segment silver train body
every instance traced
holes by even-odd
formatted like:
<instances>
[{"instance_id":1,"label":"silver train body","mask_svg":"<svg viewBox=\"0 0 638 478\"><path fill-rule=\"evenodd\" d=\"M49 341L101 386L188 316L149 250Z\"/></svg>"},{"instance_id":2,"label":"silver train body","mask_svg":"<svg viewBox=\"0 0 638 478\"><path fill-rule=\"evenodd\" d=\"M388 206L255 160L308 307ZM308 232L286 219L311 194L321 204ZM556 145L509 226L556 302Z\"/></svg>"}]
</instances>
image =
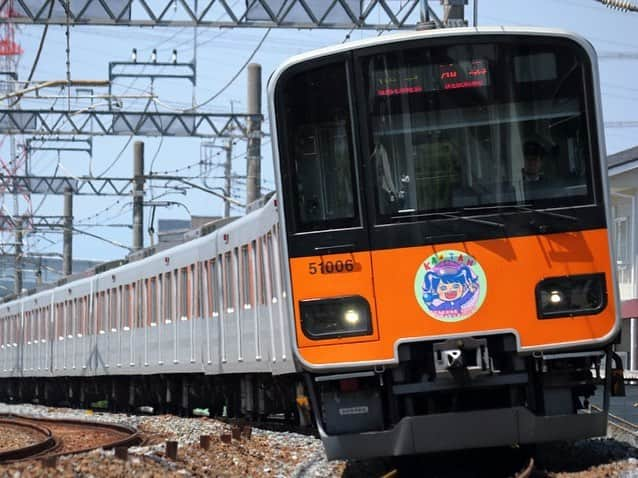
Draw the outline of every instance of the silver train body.
<instances>
[{"instance_id":1,"label":"silver train body","mask_svg":"<svg viewBox=\"0 0 638 478\"><path fill-rule=\"evenodd\" d=\"M209 234L128 264L78 279L1 304L0 309L0 378L198 373L210 374L255 373L285 374L295 371L291 347L286 288L283 282L276 200L272 198L263 207Z\"/></svg>"}]
</instances>

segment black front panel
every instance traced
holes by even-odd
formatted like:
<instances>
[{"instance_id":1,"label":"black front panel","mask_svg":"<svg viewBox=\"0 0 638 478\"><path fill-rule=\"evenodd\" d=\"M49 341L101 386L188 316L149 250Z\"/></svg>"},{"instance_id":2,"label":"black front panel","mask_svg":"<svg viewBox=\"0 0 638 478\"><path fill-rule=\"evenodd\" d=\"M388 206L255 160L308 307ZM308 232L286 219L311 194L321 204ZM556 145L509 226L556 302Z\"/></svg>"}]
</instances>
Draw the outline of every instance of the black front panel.
<instances>
[{"instance_id":1,"label":"black front panel","mask_svg":"<svg viewBox=\"0 0 638 478\"><path fill-rule=\"evenodd\" d=\"M432 39L368 49L355 54L358 101L360 106L362 157L367 158L366 171L371 243L372 249L380 249L465 240L477 240L603 228L606 224L604 211L590 60L582 48L570 40L529 36L482 36L468 40Z\"/></svg>"},{"instance_id":2,"label":"black front panel","mask_svg":"<svg viewBox=\"0 0 638 478\"><path fill-rule=\"evenodd\" d=\"M362 49L294 66L279 81L276 99L284 202L291 257L341 252L555 233L606 227L590 59L581 47L569 39L519 35L483 35L415 40Z\"/></svg>"},{"instance_id":3,"label":"black front panel","mask_svg":"<svg viewBox=\"0 0 638 478\"><path fill-rule=\"evenodd\" d=\"M280 148L284 208L291 256L325 254L369 249L367 232L363 225L359 172L355 143L353 106L350 100L348 63L346 57L341 56L291 70L287 72L277 91L278 119L278 128L281 133Z\"/></svg>"}]
</instances>

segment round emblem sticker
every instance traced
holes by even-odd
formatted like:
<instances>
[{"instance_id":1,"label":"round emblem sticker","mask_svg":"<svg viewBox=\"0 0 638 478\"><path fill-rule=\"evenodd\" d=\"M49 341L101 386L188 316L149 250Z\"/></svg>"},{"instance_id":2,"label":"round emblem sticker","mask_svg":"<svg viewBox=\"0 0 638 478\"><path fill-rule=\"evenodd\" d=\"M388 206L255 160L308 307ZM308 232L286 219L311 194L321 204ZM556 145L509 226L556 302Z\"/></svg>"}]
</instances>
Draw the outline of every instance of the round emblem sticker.
<instances>
[{"instance_id":1,"label":"round emblem sticker","mask_svg":"<svg viewBox=\"0 0 638 478\"><path fill-rule=\"evenodd\" d=\"M420 266L416 274L414 285L414 292L420 306L427 314L435 319L446 322L456 322L464 320L471 316L482 306L487 290L487 283L484 271L478 262L471 256L460 251L452 250L445 250L429 256Z\"/></svg>"}]
</instances>

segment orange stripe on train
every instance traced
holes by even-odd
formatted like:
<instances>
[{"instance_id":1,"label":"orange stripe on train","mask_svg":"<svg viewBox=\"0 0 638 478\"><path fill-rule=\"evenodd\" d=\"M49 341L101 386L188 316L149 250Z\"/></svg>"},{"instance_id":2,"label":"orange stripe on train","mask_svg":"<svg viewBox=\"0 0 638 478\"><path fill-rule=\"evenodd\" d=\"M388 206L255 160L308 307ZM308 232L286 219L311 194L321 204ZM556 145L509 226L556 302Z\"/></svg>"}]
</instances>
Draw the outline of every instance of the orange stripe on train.
<instances>
[{"instance_id":1,"label":"orange stripe on train","mask_svg":"<svg viewBox=\"0 0 638 478\"><path fill-rule=\"evenodd\" d=\"M522 348L598 340L607 336L615 326L616 316L613 298L607 230L601 230L510 238L460 243L454 243L315 257L294 258L290 260L293 297L295 306L297 343L302 359L316 365L347 362L389 360L394 357L394 344L402 339L470 333L479 334L497 330L517 330ZM419 294L419 271L425 281L424 262L445 251L460 251L464 257L459 260L475 260L484 272L484 282L480 286L483 296L458 316L451 312L438 318L428 310ZM537 283L547 277L594 273L606 273L609 300L606 308L600 314L538 320L536 308L535 289ZM322 340L311 340L302 333L299 320L299 300L336 297L359 294L370 302L374 334L369 336ZM348 260L356 265L346 270L328 272L317 268L322 263ZM478 274L471 273L474 280Z\"/></svg>"}]
</instances>

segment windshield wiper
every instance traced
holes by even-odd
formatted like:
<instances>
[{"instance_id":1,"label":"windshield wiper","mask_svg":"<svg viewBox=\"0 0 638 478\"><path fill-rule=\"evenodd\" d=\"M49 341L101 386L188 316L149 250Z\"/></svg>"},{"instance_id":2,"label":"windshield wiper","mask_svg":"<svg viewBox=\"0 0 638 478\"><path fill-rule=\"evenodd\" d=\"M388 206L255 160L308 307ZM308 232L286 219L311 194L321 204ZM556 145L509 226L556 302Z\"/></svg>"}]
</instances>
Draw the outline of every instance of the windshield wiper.
<instances>
[{"instance_id":1,"label":"windshield wiper","mask_svg":"<svg viewBox=\"0 0 638 478\"><path fill-rule=\"evenodd\" d=\"M503 205L483 207L467 208L463 208L464 211L482 210L507 209L513 209L519 211L529 212L533 214L535 213L548 216L557 218L570 220L575 222L579 222L582 220L578 217L559 213L545 209L536 209L532 208L529 204L515 204L513 205Z\"/></svg>"},{"instance_id":2,"label":"windshield wiper","mask_svg":"<svg viewBox=\"0 0 638 478\"><path fill-rule=\"evenodd\" d=\"M396 216L392 216L392 219L401 219L415 217L423 218L426 217L439 216L447 218L481 224L488 225L493 227L504 228L504 224L498 222L480 219L473 217L464 216L449 212L432 212L434 213L420 214L416 214Z\"/></svg>"}]
</instances>

